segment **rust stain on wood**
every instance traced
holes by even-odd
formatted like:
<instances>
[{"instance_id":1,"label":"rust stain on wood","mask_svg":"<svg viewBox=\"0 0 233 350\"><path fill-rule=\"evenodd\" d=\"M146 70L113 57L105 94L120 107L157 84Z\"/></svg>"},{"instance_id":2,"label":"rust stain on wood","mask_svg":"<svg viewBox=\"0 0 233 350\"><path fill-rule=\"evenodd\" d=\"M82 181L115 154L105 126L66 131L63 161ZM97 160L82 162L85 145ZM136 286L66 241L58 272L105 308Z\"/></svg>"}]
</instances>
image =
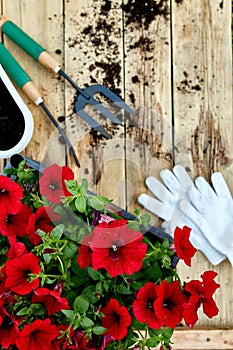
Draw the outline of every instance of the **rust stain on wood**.
<instances>
[{"instance_id":1,"label":"rust stain on wood","mask_svg":"<svg viewBox=\"0 0 233 350\"><path fill-rule=\"evenodd\" d=\"M211 112L207 112L205 113L201 112L199 118L199 124L194 131L192 136L191 149L192 157L196 174L204 176L209 180L213 171L221 171L223 167L229 165L232 161L226 154L226 143L221 134L219 126L215 120Z\"/></svg>"}]
</instances>

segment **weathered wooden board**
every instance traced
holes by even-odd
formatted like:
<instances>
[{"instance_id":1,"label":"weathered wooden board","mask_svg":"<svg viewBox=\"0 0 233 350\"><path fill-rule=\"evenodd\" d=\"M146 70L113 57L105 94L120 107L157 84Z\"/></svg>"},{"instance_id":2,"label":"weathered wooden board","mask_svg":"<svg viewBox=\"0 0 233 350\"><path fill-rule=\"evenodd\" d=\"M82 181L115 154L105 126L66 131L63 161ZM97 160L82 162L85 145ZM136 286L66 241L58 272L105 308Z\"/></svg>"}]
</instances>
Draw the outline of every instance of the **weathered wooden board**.
<instances>
[{"instance_id":1,"label":"weathered wooden board","mask_svg":"<svg viewBox=\"0 0 233 350\"><path fill-rule=\"evenodd\" d=\"M231 1L211 1L203 0L191 2L187 0L181 1L172 1L172 29L173 89L174 131L175 163L184 165L190 172L192 178L202 174L208 181L212 172L217 170L222 171L232 191L232 169L233 139L232 128L233 124L232 105L232 67L230 21ZM232 268L227 261L213 268L200 252L195 258L192 269L186 268L179 263L178 271L185 280L195 278L205 270L212 269L219 273L218 282L222 285L215 295L219 309L219 315L211 320L201 315L200 324L212 326L232 326L233 296L232 292L233 278Z\"/></svg>"},{"instance_id":2,"label":"weathered wooden board","mask_svg":"<svg viewBox=\"0 0 233 350\"><path fill-rule=\"evenodd\" d=\"M169 14L170 10L168 1L158 2L128 1L124 0L124 11L125 75L125 84L126 100L134 105L136 115L132 117L132 121L128 126L126 136L126 170L128 186L127 200L130 210L138 206L137 200L138 194L149 191L144 186L145 179L148 175L159 177L160 169L172 167L172 104L171 79L170 20ZM152 223L156 223L155 216Z\"/></svg>"},{"instance_id":3,"label":"weathered wooden board","mask_svg":"<svg viewBox=\"0 0 233 350\"><path fill-rule=\"evenodd\" d=\"M194 0L150 1L149 12L144 2L125 0L122 7L122 0L64 0L49 1L43 0L2 0L2 13L19 25L59 60L67 73L82 87L96 83L105 85L124 98L136 112L136 116L131 116L125 127L113 127L107 120L99 119L113 137L110 141L91 133L88 125L74 114L74 89L31 59L11 41L4 37L4 42L26 70L42 92L49 110L63 123L79 157L81 168L77 169L71 157L65 157L65 150L54 127L40 108L35 106L20 92L33 114L35 125L32 141L25 150L26 155L40 161L56 162L71 165L79 179L86 176L92 190L112 198L121 206L127 205L132 211L137 205L137 194L146 191L144 180L147 175L159 176L161 168L171 168L173 163L180 163L188 169L192 177L203 175L209 180L210 174L216 170L222 171L233 192L232 94L231 7L231 0ZM232 269L227 261L214 268L200 253L195 257L192 270L179 264L178 271L185 280L198 277L205 269L213 269L219 273L218 282L222 285L215 297L220 310L219 316L211 320L202 316L198 325L218 328L232 327L233 300L232 291L233 280ZM186 340L194 334L193 349L206 349L222 337L222 342L218 349L229 349L232 341L216 331L210 335L188 332L175 332L174 340L176 349L185 349ZM213 340L204 342L205 336ZM154 224L159 222L154 218Z\"/></svg>"},{"instance_id":4,"label":"weathered wooden board","mask_svg":"<svg viewBox=\"0 0 233 350\"><path fill-rule=\"evenodd\" d=\"M85 2L81 1L67 1L65 5L65 65L74 80L78 82L79 86L83 88L95 84L101 84L108 87L122 97L123 89L123 57L122 18L121 1L95 1L89 0ZM124 158L124 128L120 126L115 126L107 119L100 118L98 114L90 108L86 110L105 127L105 129L112 135L112 139L108 140L102 136L98 136L90 132L90 126L84 122L73 112L75 91L67 85L66 89L67 123L70 123L73 133L74 141L81 163L81 167L76 173L79 178L86 177L92 190L100 194L112 198L119 206L124 206L125 198L125 189L121 187L121 194L118 193L118 182L125 179ZM112 104L102 99L102 103L109 108L112 109Z\"/></svg>"},{"instance_id":5,"label":"weathered wooden board","mask_svg":"<svg viewBox=\"0 0 233 350\"><path fill-rule=\"evenodd\" d=\"M13 1L3 1L2 13L17 24L27 33L50 52L59 60L62 52L63 44L63 2L59 1L53 2L49 1L23 1L13 0ZM11 40L4 36L4 44L18 61L29 75L39 89L50 112L57 118L64 114L64 87L61 81L60 83L55 75L39 65L39 63L35 61L13 43ZM48 157L48 153L54 161L60 161L56 155L59 154L60 142L54 141L60 137L53 137L53 142L51 146L49 140L53 135L55 129L46 115L41 108L36 106L26 98L24 94L19 91L23 99L28 105L33 115L35 126L33 137L29 146L26 148L25 153L27 156L40 161Z\"/></svg>"},{"instance_id":6,"label":"weathered wooden board","mask_svg":"<svg viewBox=\"0 0 233 350\"><path fill-rule=\"evenodd\" d=\"M172 339L173 345L173 350L195 350L197 349L208 350L233 349L233 333L232 329L228 330L215 330L211 329L181 330L181 329L174 332Z\"/></svg>"}]
</instances>

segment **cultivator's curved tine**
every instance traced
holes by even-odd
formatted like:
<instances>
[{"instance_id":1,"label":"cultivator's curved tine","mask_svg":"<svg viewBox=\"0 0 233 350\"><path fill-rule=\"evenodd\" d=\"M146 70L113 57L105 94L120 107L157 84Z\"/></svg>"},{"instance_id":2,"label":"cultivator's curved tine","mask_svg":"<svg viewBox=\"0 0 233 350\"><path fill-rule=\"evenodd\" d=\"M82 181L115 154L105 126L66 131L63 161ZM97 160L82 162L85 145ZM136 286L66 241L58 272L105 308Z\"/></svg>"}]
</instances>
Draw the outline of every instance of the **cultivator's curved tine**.
<instances>
[{"instance_id":1,"label":"cultivator's curved tine","mask_svg":"<svg viewBox=\"0 0 233 350\"><path fill-rule=\"evenodd\" d=\"M105 117L112 121L114 123L122 126L122 124L120 120L107 108L100 103L100 102L95 99L94 99L92 95L90 95L88 89L90 88L86 88L85 90L89 95L89 99L88 99L80 94L77 98L76 102L75 103L75 109L78 114L80 114L80 111L84 109L86 105L90 105L91 106L97 110Z\"/></svg>"},{"instance_id":2,"label":"cultivator's curved tine","mask_svg":"<svg viewBox=\"0 0 233 350\"><path fill-rule=\"evenodd\" d=\"M121 109L123 109L127 112L134 115L135 113L119 96L114 93L108 88L105 86L98 84L96 84L85 88L85 92L86 92L92 96L94 96L95 93L100 93L102 94L115 104Z\"/></svg>"},{"instance_id":3,"label":"cultivator's curved tine","mask_svg":"<svg viewBox=\"0 0 233 350\"><path fill-rule=\"evenodd\" d=\"M76 111L80 117L84 120L95 130L100 133L105 137L108 139L112 138L112 137L102 126L87 113L83 110L85 109L80 109L82 110L76 110Z\"/></svg>"}]
</instances>

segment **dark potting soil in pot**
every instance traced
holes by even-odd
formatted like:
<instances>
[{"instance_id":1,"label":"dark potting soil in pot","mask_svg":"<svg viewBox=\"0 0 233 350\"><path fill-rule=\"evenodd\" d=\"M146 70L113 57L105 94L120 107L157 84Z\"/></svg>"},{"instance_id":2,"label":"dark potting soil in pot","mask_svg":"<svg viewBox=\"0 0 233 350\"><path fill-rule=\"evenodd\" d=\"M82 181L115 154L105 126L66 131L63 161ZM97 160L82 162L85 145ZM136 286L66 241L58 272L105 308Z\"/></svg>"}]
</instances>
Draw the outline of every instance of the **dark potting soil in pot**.
<instances>
[{"instance_id":1,"label":"dark potting soil in pot","mask_svg":"<svg viewBox=\"0 0 233 350\"><path fill-rule=\"evenodd\" d=\"M24 133L25 127L25 121L22 113L20 109L16 103L0 77L0 151L5 151L10 149L17 145L21 139Z\"/></svg>"}]
</instances>

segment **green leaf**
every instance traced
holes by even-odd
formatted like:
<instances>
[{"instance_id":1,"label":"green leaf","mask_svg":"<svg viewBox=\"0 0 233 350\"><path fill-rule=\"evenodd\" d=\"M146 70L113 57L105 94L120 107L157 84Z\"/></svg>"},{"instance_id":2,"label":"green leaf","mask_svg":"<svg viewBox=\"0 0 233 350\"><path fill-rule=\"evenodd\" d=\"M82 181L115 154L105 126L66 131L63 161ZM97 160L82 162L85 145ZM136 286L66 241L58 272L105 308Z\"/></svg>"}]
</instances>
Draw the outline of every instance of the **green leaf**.
<instances>
[{"instance_id":1,"label":"green leaf","mask_svg":"<svg viewBox=\"0 0 233 350\"><path fill-rule=\"evenodd\" d=\"M81 326L84 328L89 328L93 326L94 324L94 323L90 318L86 317L84 317L81 322Z\"/></svg>"},{"instance_id":2,"label":"green leaf","mask_svg":"<svg viewBox=\"0 0 233 350\"><path fill-rule=\"evenodd\" d=\"M85 296L81 295L79 295L74 301L73 306L74 310L79 313L81 314L85 313L88 309L89 305L89 301L88 300Z\"/></svg>"},{"instance_id":3,"label":"green leaf","mask_svg":"<svg viewBox=\"0 0 233 350\"><path fill-rule=\"evenodd\" d=\"M79 319L77 320L73 323L73 328L76 329L80 327L80 320Z\"/></svg>"},{"instance_id":4,"label":"green leaf","mask_svg":"<svg viewBox=\"0 0 233 350\"><path fill-rule=\"evenodd\" d=\"M92 305L93 304L94 304L99 301L99 299L96 293L96 290L94 285L90 285L88 286L83 290L82 295L86 297Z\"/></svg>"},{"instance_id":5,"label":"green leaf","mask_svg":"<svg viewBox=\"0 0 233 350\"><path fill-rule=\"evenodd\" d=\"M90 276L94 281L98 281L101 280L102 276L100 272L96 270L95 270L91 267L89 266L87 269L88 272Z\"/></svg>"},{"instance_id":6,"label":"green leaf","mask_svg":"<svg viewBox=\"0 0 233 350\"><path fill-rule=\"evenodd\" d=\"M38 232L41 237L43 241L48 241L49 239L49 238L48 234L43 231L39 229L37 230L37 234Z\"/></svg>"},{"instance_id":7,"label":"green leaf","mask_svg":"<svg viewBox=\"0 0 233 350\"><path fill-rule=\"evenodd\" d=\"M92 328L93 333L97 335L102 335L105 331L106 333L107 329L101 326L96 326Z\"/></svg>"},{"instance_id":8,"label":"green leaf","mask_svg":"<svg viewBox=\"0 0 233 350\"><path fill-rule=\"evenodd\" d=\"M81 213L84 213L86 210L86 200L82 194L81 194L77 195L77 196L75 200L75 206L77 210Z\"/></svg>"},{"instance_id":9,"label":"green leaf","mask_svg":"<svg viewBox=\"0 0 233 350\"><path fill-rule=\"evenodd\" d=\"M151 347L157 347L160 343L160 339L159 341L158 337L150 337L152 338L148 338L146 341L146 346Z\"/></svg>"},{"instance_id":10,"label":"green leaf","mask_svg":"<svg viewBox=\"0 0 233 350\"><path fill-rule=\"evenodd\" d=\"M64 224L61 224L57 226L53 228L53 229L50 233L50 239L55 241L60 239L64 231Z\"/></svg>"},{"instance_id":11,"label":"green leaf","mask_svg":"<svg viewBox=\"0 0 233 350\"><path fill-rule=\"evenodd\" d=\"M140 208L136 208L134 211L135 215L138 216L139 216L141 211L140 212Z\"/></svg>"},{"instance_id":12,"label":"green leaf","mask_svg":"<svg viewBox=\"0 0 233 350\"><path fill-rule=\"evenodd\" d=\"M131 294L132 293L128 288L123 285L121 285L121 284L117 286L117 292L121 294Z\"/></svg>"},{"instance_id":13,"label":"green leaf","mask_svg":"<svg viewBox=\"0 0 233 350\"><path fill-rule=\"evenodd\" d=\"M68 258L72 258L77 252L77 245L71 242L67 242L67 244L63 252L64 252L64 256Z\"/></svg>"},{"instance_id":14,"label":"green leaf","mask_svg":"<svg viewBox=\"0 0 233 350\"><path fill-rule=\"evenodd\" d=\"M22 309L17 312L17 316L19 316L28 315L29 307L23 307Z\"/></svg>"},{"instance_id":15,"label":"green leaf","mask_svg":"<svg viewBox=\"0 0 233 350\"><path fill-rule=\"evenodd\" d=\"M79 185L76 180L65 180L65 182L67 189L72 195L76 195L77 194L79 189Z\"/></svg>"},{"instance_id":16,"label":"green leaf","mask_svg":"<svg viewBox=\"0 0 233 350\"><path fill-rule=\"evenodd\" d=\"M35 183L35 182L38 178L38 172L33 169L29 167L25 160L24 160L20 162L18 167L17 174L18 178L22 181L28 183L26 184L31 184Z\"/></svg>"},{"instance_id":17,"label":"green leaf","mask_svg":"<svg viewBox=\"0 0 233 350\"><path fill-rule=\"evenodd\" d=\"M103 199L101 199L97 196L89 196L88 201L89 199L89 204L93 209L97 209L95 210L102 211L105 207L105 203L107 203L101 200Z\"/></svg>"},{"instance_id":18,"label":"green leaf","mask_svg":"<svg viewBox=\"0 0 233 350\"><path fill-rule=\"evenodd\" d=\"M51 279L47 277L45 281L47 284L54 284L56 281L56 279Z\"/></svg>"},{"instance_id":19,"label":"green leaf","mask_svg":"<svg viewBox=\"0 0 233 350\"><path fill-rule=\"evenodd\" d=\"M149 227L148 226L151 220L151 217L149 213L146 213L142 215L141 218L141 222L145 227Z\"/></svg>"},{"instance_id":20,"label":"green leaf","mask_svg":"<svg viewBox=\"0 0 233 350\"><path fill-rule=\"evenodd\" d=\"M71 310L61 310L64 315L69 319L72 320L75 316L76 312L75 314L75 311Z\"/></svg>"},{"instance_id":21,"label":"green leaf","mask_svg":"<svg viewBox=\"0 0 233 350\"><path fill-rule=\"evenodd\" d=\"M82 179L82 183L79 189L80 193L84 196L86 195L88 188L88 181L86 179Z\"/></svg>"},{"instance_id":22,"label":"green leaf","mask_svg":"<svg viewBox=\"0 0 233 350\"><path fill-rule=\"evenodd\" d=\"M52 256L51 254L45 254L43 255L45 263L48 264L50 263Z\"/></svg>"},{"instance_id":23,"label":"green leaf","mask_svg":"<svg viewBox=\"0 0 233 350\"><path fill-rule=\"evenodd\" d=\"M140 223L136 221L131 221L127 223L127 227L135 231L139 231L140 229Z\"/></svg>"},{"instance_id":24,"label":"green leaf","mask_svg":"<svg viewBox=\"0 0 233 350\"><path fill-rule=\"evenodd\" d=\"M163 329L163 334L164 338L168 339L167 340L171 338L173 334L174 330L173 328L167 328L169 327Z\"/></svg>"},{"instance_id":25,"label":"green leaf","mask_svg":"<svg viewBox=\"0 0 233 350\"><path fill-rule=\"evenodd\" d=\"M169 249L170 245L170 243L167 238L165 238L162 244L162 248Z\"/></svg>"}]
</instances>

